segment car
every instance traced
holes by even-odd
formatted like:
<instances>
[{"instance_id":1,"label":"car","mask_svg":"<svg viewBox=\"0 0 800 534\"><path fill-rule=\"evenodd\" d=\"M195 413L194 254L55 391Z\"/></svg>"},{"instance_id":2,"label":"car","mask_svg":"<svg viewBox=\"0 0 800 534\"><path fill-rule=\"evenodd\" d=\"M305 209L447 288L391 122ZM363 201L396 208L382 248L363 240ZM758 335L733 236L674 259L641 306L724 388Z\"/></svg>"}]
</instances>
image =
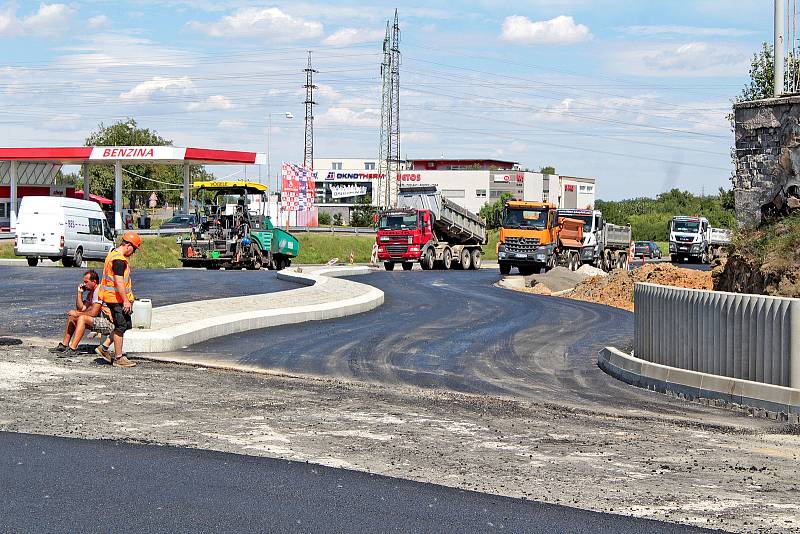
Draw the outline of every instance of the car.
<instances>
[{"instance_id":1,"label":"car","mask_svg":"<svg viewBox=\"0 0 800 534\"><path fill-rule=\"evenodd\" d=\"M160 229L187 229L198 225L198 221L195 214L191 214L175 213L173 217L165 221L161 224Z\"/></svg>"},{"instance_id":2,"label":"car","mask_svg":"<svg viewBox=\"0 0 800 534\"><path fill-rule=\"evenodd\" d=\"M634 257L651 258L662 258L662 253L659 247L654 242L648 241L637 241L634 245Z\"/></svg>"}]
</instances>

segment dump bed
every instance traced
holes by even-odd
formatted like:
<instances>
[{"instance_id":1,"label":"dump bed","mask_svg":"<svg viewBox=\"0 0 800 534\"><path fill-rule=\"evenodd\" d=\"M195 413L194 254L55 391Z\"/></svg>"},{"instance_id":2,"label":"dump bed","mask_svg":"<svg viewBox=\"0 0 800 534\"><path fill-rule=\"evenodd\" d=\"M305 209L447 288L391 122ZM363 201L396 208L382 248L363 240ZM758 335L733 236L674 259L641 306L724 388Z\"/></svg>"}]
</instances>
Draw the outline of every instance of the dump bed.
<instances>
[{"instance_id":1,"label":"dump bed","mask_svg":"<svg viewBox=\"0 0 800 534\"><path fill-rule=\"evenodd\" d=\"M398 207L419 210L429 210L434 215L434 222L433 229L437 239L453 244L464 245L481 245L486 243L486 225L482 218L450 200L444 198L435 186L423 186L421 187L401 187L398 196Z\"/></svg>"},{"instance_id":2,"label":"dump bed","mask_svg":"<svg viewBox=\"0 0 800 534\"><path fill-rule=\"evenodd\" d=\"M716 245L727 245L731 243L731 238L732 232L727 229L709 227L709 243Z\"/></svg>"},{"instance_id":3,"label":"dump bed","mask_svg":"<svg viewBox=\"0 0 800 534\"><path fill-rule=\"evenodd\" d=\"M615 249L627 249L631 243L632 237L631 226L623 226L605 223L603 227L603 235L606 248Z\"/></svg>"}]
</instances>

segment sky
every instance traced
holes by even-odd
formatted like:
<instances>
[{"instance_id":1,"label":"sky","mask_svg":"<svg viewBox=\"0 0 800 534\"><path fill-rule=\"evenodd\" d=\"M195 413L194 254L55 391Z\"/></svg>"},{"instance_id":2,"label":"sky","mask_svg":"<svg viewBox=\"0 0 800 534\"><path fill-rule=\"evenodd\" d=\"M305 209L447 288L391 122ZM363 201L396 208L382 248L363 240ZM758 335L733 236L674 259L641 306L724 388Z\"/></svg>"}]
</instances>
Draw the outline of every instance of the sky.
<instances>
[{"instance_id":1,"label":"sky","mask_svg":"<svg viewBox=\"0 0 800 534\"><path fill-rule=\"evenodd\" d=\"M706 195L730 186L732 133L727 118L732 100L747 82L750 58L772 35L772 2L761 0L570 0L398 2L186 0L77 1L57 3L0 0L0 146L79 146L100 125L130 118L181 146L269 152L273 176L282 161L303 162L305 69L310 49L315 70L314 149L317 158L376 158L379 144L382 44L387 20L398 10L401 28L400 107L401 155L408 158L493 158L514 161L532 170L551 165L562 175L595 177L599 198L609 200L654 195L675 187ZM218 177L232 173L266 181L267 168L224 168L214 170Z\"/></svg>"}]
</instances>

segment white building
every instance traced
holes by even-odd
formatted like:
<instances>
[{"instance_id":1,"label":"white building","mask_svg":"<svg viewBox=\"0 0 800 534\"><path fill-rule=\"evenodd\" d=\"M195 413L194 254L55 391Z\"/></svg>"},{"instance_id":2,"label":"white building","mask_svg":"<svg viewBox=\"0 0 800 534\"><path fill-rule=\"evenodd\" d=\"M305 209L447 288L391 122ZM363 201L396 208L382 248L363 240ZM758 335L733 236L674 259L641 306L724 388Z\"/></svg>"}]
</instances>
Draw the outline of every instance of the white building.
<instances>
[{"instance_id":1,"label":"white building","mask_svg":"<svg viewBox=\"0 0 800 534\"><path fill-rule=\"evenodd\" d=\"M496 160L408 160L403 166L407 169L400 172L400 185L424 184L437 186L443 195L476 214L487 203L493 203L508 191L514 198L535 201L550 201L563 208L593 208L595 197L595 182L593 178L582 178L544 174L520 170L516 163ZM379 175L377 160L368 158L322 158L313 160L316 173L316 203L321 213L341 214L345 223L349 221L350 209L368 195L376 202L372 191L377 191Z\"/></svg>"}]
</instances>

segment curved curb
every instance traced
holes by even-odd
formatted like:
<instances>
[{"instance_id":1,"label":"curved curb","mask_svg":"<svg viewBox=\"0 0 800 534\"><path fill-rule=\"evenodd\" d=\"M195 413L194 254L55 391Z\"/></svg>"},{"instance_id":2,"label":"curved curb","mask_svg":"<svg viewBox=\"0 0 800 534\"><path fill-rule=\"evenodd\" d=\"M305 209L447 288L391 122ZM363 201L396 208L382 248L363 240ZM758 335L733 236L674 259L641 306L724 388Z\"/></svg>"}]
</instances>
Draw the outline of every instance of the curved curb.
<instances>
[{"instance_id":1,"label":"curved curb","mask_svg":"<svg viewBox=\"0 0 800 534\"><path fill-rule=\"evenodd\" d=\"M724 401L728 403L761 408L770 412L787 414L788 419L797 422L800 415L800 389L796 389L700 372L681 369L645 361L611 347L606 347L598 352L598 366L611 376L631 385L664 393L676 393L691 399L701 398Z\"/></svg>"},{"instance_id":2,"label":"curved curb","mask_svg":"<svg viewBox=\"0 0 800 534\"><path fill-rule=\"evenodd\" d=\"M332 277L339 276L366 274L373 272L368 268L356 268L325 269L312 273L299 273L295 271L281 271L278 278L308 286L321 286L336 283L357 288L364 292L358 296L347 298L333 298L327 302L301 306L274 308L223 315L185 323L157 330L131 330L125 334L125 350L132 353L153 353L174 351L187 346L215 338L242 332L282 325L339 318L369 311L383 304L385 294L380 290L368 285L348 280L334 281ZM294 291L306 291L307 287L283 292L289 302ZM249 297L234 297L245 299Z\"/></svg>"}]
</instances>

